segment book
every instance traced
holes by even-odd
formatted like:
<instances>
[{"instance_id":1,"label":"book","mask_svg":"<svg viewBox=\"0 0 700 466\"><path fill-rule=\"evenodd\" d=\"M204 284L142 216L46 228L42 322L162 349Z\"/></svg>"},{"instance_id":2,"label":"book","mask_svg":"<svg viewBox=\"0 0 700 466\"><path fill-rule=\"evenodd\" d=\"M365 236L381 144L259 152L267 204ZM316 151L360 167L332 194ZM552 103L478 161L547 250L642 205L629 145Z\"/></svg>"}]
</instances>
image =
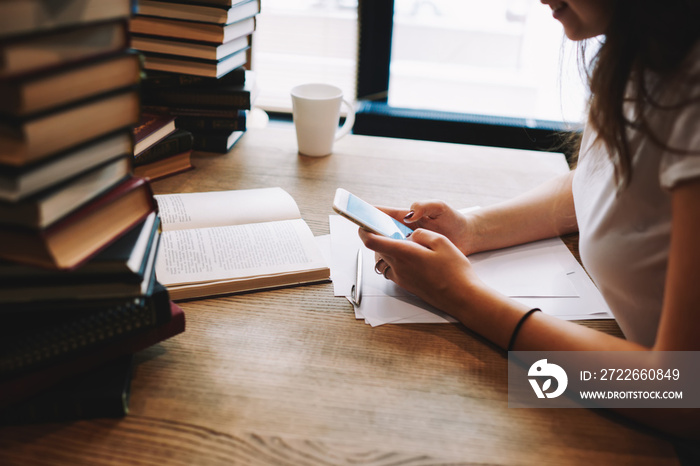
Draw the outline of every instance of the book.
<instances>
[{"instance_id":1,"label":"book","mask_svg":"<svg viewBox=\"0 0 700 466\"><path fill-rule=\"evenodd\" d=\"M45 229L38 230L16 227L0 227L0 258L8 260L51 268L70 269L79 266L124 234L155 209L150 186L141 178L130 178Z\"/></svg>"},{"instance_id":2,"label":"book","mask_svg":"<svg viewBox=\"0 0 700 466\"><path fill-rule=\"evenodd\" d=\"M221 132L193 132L194 141L193 145L193 149L197 151L220 153L226 153L236 144L245 133L244 131L235 131L231 132L227 131Z\"/></svg>"},{"instance_id":3,"label":"book","mask_svg":"<svg viewBox=\"0 0 700 466\"><path fill-rule=\"evenodd\" d=\"M297 204L287 192L280 188L161 195L156 196L163 224L160 250L156 265L157 280L167 287L173 300L186 299L330 280L330 271L321 253L311 230L301 217Z\"/></svg>"},{"instance_id":4,"label":"book","mask_svg":"<svg viewBox=\"0 0 700 466\"><path fill-rule=\"evenodd\" d=\"M123 155L65 182L55 184L48 189L35 195L17 202L0 202L0 225L16 225L36 229L44 229L66 215L103 193L122 180L131 173L131 158L127 155Z\"/></svg>"},{"instance_id":5,"label":"book","mask_svg":"<svg viewBox=\"0 0 700 466\"><path fill-rule=\"evenodd\" d=\"M243 36L232 40L222 44L201 42L153 36L137 35L133 35L131 39L131 47L140 51L158 54L172 55L218 61L232 54L249 48L250 44L250 36Z\"/></svg>"},{"instance_id":6,"label":"book","mask_svg":"<svg viewBox=\"0 0 700 466\"><path fill-rule=\"evenodd\" d=\"M99 138L42 160L40 162L19 167L7 166L0 166L0 201L7 201L16 202L51 186L62 182L111 160L126 155L131 156L133 149L132 135L130 130L126 129Z\"/></svg>"},{"instance_id":7,"label":"book","mask_svg":"<svg viewBox=\"0 0 700 466\"><path fill-rule=\"evenodd\" d=\"M24 119L0 119L0 145L3 149L0 153L0 164L19 166L40 160L58 152L68 149L82 143L125 127L132 126L138 122L140 97L137 89L126 89L46 113L41 114Z\"/></svg>"},{"instance_id":8,"label":"book","mask_svg":"<svg viewBox=\"0 0 700 466\"><path fill-rule=\"evenodd\" d=\"M59 2L54 0L2 0L0 4L0 37L3 37L70 26L74 26L113 19L130 17L132 11L132 0L63 0Z\"/></svg>"},{"instance_id":9,"label":"book","mask_svg":"<svg viewBox=\"0 0 700 466\"><path fill-rule=\"evenodd\" d=\"M182 73L200 76L217 78L225 75L233 70L246 64L248 59L247 54L248 47L246 47L218 60L210 60L172 55L164 55L148 53L143 52L144 60L144 68L175 73Z\"/></svg>"},{"instance_id":10,"label":"book","mask_svg":"<svg viewBox=\"0 0 700 466\"><path fill-rule=\"evenodd\" d=\"M87 372L70 378L42 393L0 411L0 425L17 425L64 422L84 419L107 418L120 418L128 414L133 366L133 355L127 354Z\"/></svg>"},{"instance_id":11,"label":"book","mask_svg":"<svg viewBox=\"0 0 700 466\"><path fill-rule=\"evenodd\" d=\"M101 23L75 28L63 29L7 39L0 41L0 78L4 78L34 72L40 69L47 69L89 60L125 49L128 45L127 26L126 20L119 20L106 23Z\"/></svg>"},{"instance_id":12,"label":"book","mask_svg":"<svg viewBox=\"0 0 700 466\"><path fill-rule=\"evenodd\" d=\"M163 113L178 117L183 116L188 116L214 118L221 118L236 119L247 111L244 109L219 108L191 107L185 107L161 105L152 105L143 105L144 112L145 111L156 113Z\"/></svg>"},{"instance_id":13,"label":"book","mask_svg":"<svg viewBox=\"0 0 700 466\"><path fill-rule=\"evenodd\" d=\"M156 312L161 313L164 309L168 314L165 320L157 325L121 338L111 340L96 347L91 351L81 351L68 358L64 358L44 367L9 378L0 379L0 409L20 400L25 399L46 389L67 378L86 371L126 354L133 354L179 334L185 331L185 315L181 308L172 302L166 302L159 298L157 302L152 298L135 301L132 308L142 315L157 307ZM53 354L51 349L47 354Z\"/></svg>"},{"instance_id":14,"label":"book","mask_svg":"<svg viewBox=\"0 0 700 466\"><path fill-rule=\"evenodd\" d=\"M153 181L175 174L177 174L192 169L191 156L192 151L189 150L184 152L155 160L149 163L140 165L134 167L134 175Z\"/></svg>"},{"instance_id":15,"label":"book","mask_svg":"<svg viewBox=\"0 0 700 466\"><path fill-rule=\"evenodd\" d=\"M203 4L212 5L217 5L225 7L231 7L243 3L247 2L249 0L188 0L189 3Z\"/></svg>"},{"instance_id":16,"label":"book","mask_svg":"<svg viewBox=\"0 0 700 466\"><path fill-rule=\"evenodd\" d=\"M233 70L225 75L218 78L210 78L206 77L175 73L161 72L153 70L147 70L145 78L141 81L142 88L146 91L153 88L191 86L199 86L204 87L214 85L228 84L231 85L244 85L246 77L246 70L243 66Z\"/></svg>"},{"instance_id":17,"label":"book","mask_svg":"<svg viewBox=\"0 0 700 466\"><path fill-rule=\"evenodd\" d=\"M43 70L27 75L22 75L0 80L0 113L13 116L24 116L49 109L117 89L137 85L140 80L140 58L134 53L122 52L115 55L61 67L48 72Z\"/></svg>"},{"instance_id":18,"label":"book","mask_svg":"<svg viewBox=\"0 0 700 466\"><path fill-rule=\"evenodd\" d=\"M174 88L163 88L153 89L143 95L143 102L147 105L156 105L176 107L211 108L233 110L250 110L259 91L254 73L249 71L246 75L246 82L242 85L194 86Z\"/></svg>"},{"instance_id":19,"label":"book","mask_svg":"<svg viewBox=\"0 0 700 466\"><path fill-rule=\"evenodd\" d=\"M209 23L228 24L254 16L260 13L260 0L249 0L226 7L187 3L174 1L138 0L138 11L140 15L161 17Z\"/></svg>"},{"instance_id":20,"label":"book","mask_svg":"<svg viewBox=\"0 0 700 466\"><path fill-rule=\"evenodd\" d=\"M247 118L245 111L235 118L213 118L209 117L181 116L177 117L176 124L178 128L190 131L206 132L219 131L245 131Z\"/></svg>"},{"instance_id":21,"label":"book","mask_svg":"<svg viewBox=\"0 0 700 466\"><path fill-rule=\"evenodd\" d=\"M29 310L48 305L55 306L58 301L69 300L73 302L88 300L131 297L146 294L154 284L154 266L158 248L160 219L155 212L82 266L72 270L53 270L6 262L0 262L0 302L2 306L0 313L20 310Z\"/></svg>"},{"instance_id":22,"label":"book","mask_svg":"<svg viewBox=\"0 0 700 466\"><path fill-rule=\"evenodd\" d=\"M16 312L4 312L3 317L6 324L0 331L0 381L45 368L62 361L68 360L86 352L90 352L110 343L115 343L167 322L171 318L168 293L163 286L155 282L148 294L134 297L107 300L50 303L34 309L19 308Z\"/></svg>"},{"instance_id":23,"label":"book","mask_svg":"<svg viewBox=\"0 0 700 466\"><path fill-rule=\"evenodd\" d=\"M137 155L134 159L133 164L135 168L169 157L186 152L191 151L193 144L193 136L189 131L178 129L153 146Z\"/></svg>"},{"instance_id":24,"label":"book","mask_svg":"<svg viewBox=\"0 0 700 466\"><path fill-rule=\"evenodd\" d=\"M176 118L161 114L142 113L141 117L137 126L133 129L135 142L134 151L134 155L136 156L160 141L176 130L175 119Z\"/></svg>"},{"instance_id":25,"label":"book","mask_svg":"<svg viewBox=\"0 0 700 466\"><path fill-rule=\"evenodd\" d=\"M243 36L247 36L253 33L256 27L255 17L224 25L193 22L136 15L129 23L130 32L134 34L143 34L170 37L188 40L222 44Z\"/></svg>"}]
</instances>

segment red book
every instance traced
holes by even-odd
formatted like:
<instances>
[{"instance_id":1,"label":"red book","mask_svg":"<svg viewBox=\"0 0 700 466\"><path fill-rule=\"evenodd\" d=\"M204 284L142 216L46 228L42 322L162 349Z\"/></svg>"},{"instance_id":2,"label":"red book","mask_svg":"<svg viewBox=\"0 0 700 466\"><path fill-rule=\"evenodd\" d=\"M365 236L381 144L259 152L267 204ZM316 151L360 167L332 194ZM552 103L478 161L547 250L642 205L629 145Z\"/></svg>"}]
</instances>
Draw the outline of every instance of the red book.
<instances>
[{"instance_id":1,"label":"red book","mask_svg":"<svg viewBox=\"0 0 700 466\"><path fill-rule=\"evenodd\" d=\"M183 311L180 307L168 300L164 303L169 307L167 321L128 337L109 342L91 350L83 351L78 355L50 365L38 370L22 374L13 378L0 381L0 408L30 397L70 377L87 371L123 355L136 353L185 331L185 316Z\"/></svg>"},{"instance_id":2,"label":"red book","mask_svg":"<svg viewBox=\"0 0 700 466\"><path fill-rule=\"evenodd\" d=\"M79 266L120 237L156 209L152 191L149 184L141 178L131 177L116 186L103 195L84 205L43 230L34 230L18 227L5 227L0 230L0 257L8 260L57 269L70 269Z\"/></svg>"},{"instance_id":3,"label":"red book","mask_svg":"<svg viewBox=\"0 0 700 466\"><path fill-rule=\"evenodd\" d=\"M139 123L134 129L134 141L135 139L134 155L136 156L165 138L176 130L175 121L174 117L167 115L145 113L141 115Z\"/></svg>"}]
</instances>

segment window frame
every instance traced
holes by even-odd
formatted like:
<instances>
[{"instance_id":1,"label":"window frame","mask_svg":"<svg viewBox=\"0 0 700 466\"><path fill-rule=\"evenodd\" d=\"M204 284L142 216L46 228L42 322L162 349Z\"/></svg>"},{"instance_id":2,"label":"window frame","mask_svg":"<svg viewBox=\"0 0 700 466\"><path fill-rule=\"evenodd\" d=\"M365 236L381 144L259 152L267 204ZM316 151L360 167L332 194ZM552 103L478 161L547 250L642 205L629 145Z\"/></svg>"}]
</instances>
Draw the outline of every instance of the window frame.
<instances>
[{"instance_id":1,"label":"window frame","mask_svg":"<svg viewBox=\"0 0 700 466\"><path fill-rule=\"evenodd\" d=\"M358 0L358 29L357 100L356 119L353 132L358 134L494 146L533 150L565 152L569 159L571 155L563 143L571 133L571 128L563 122L429 110L404 108L389 106L388 101L393 25L394 0Z\"/></svg>"}]
</instances>

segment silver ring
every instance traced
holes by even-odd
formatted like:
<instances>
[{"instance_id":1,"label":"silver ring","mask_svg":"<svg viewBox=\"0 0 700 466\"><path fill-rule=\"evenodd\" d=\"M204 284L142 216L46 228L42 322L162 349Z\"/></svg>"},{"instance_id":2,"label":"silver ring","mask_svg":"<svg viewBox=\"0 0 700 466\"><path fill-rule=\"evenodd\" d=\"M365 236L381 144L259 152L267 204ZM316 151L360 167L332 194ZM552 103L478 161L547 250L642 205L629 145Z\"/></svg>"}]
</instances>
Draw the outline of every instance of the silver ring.
<instances>
[{"instance_id":1,"label":"silver ring","mask_svg":"<svg viewBox=\"0 0 700 466\"><path fill-rule=\"evenodd\" d=\"M380 275L383 275L384 273L383 271L379 270L379 265L384 262L385 262L384 259L380 258L376 263L374 267L375 274L376 273ZM388 269L388 266L387 267Z\"/></svg>"},{"instance_id":2,"label":"silver ring","mask_svg":"<svg viewBox=\"0 0 700 466\"><path fill-rule=\"evenodd\" d=\"M383 277L388 280L387 273L388 271L391 267L387 265L387 266L382 273Z\"/></svg>"}]
</instances>

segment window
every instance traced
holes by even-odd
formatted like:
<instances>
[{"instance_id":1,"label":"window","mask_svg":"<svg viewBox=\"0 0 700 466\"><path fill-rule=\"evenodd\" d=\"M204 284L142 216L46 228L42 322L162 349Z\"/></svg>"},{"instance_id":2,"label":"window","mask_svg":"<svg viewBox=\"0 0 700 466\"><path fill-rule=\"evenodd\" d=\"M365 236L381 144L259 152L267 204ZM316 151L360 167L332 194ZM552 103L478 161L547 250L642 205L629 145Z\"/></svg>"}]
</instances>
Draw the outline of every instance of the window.
<instances>
[{"instance_id":1,"label":"window","mask_svg":"<svg viewBox=\"0 0 700 466\"><path fill-rule=\"evenodd\" d=\"M258 19L253 45L253 65L261 91L255 105L271 112L291 112L290 89L296 85L308 82L322 82L336 85L342 89L349 100L355 100L357 61L357 2L338 0L264 0Z\"/></svg>"},{"instance_id":2,"label":"window","mask_svg":"<svg viewBox=\"0 0 700 466\"><path fill-rule=\"evenodd\" d=\"M262 91L257 104L268 111L290 112L289 90L296 84L313 81L332 83L343 88L346 96L359 98L355 132L359 133L539 149L549 149L559 140L552 135L582 121L585 97L583 80L577 71L575 47L566 41L561 27L551 16L550 9L533 0L265 0L255 37L253 62Z\"/></svg>"}]
</instances>

